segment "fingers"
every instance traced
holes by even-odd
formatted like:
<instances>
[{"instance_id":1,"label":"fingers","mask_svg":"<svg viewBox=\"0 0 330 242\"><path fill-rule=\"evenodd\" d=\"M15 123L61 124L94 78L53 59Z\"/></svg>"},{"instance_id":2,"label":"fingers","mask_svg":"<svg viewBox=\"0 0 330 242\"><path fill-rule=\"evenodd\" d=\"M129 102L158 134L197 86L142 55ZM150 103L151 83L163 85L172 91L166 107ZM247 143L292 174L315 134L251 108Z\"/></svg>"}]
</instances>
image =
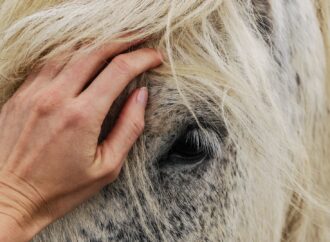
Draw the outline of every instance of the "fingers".
<instances>
[{"instance_id":1,"label":"fingers","mask_svg":"<svg viewBox=\"0 0 330 242\"><path fill-rule=\"evenodd\" d=\"M108 113L109 109L113 102L127 85L127 84L137 76L142 73L161 64L161 55L156 49L144 48L132 52L116 56L112 61L98 76L82 94L78 98L82 99L86 103L93 105L93 110L97 110L103 118Z\"/></svg>"},{"instance_id":2,"label":"fingers","mask_svg":"<svg viewBox=\"0 0 330 242\"><path fill-rule=\"evenodd\" d=\"M57 88L59 88L65 91L64 95L72 97L78 95L86 84L102 69L106 63L106 60L126 50L130 47L136 45L145 41L147 39L143 38L134 41L121 43L113 43L104 45L100 48L89 53L84 53L78 52L70 59L68 63L64 61L66 54L62 54L49 61L39 69L32 70L30 74L20 86L16 92L21 92L29 87L33 86L34 91L35 91L48 83L47 81L52 81L56 77ZM133 33L129 33L122 36L129 36Z\"/></svg>"},{"instance_id":3,"label":"fingers","mask_svg":"<svg viewBox=\"0 0 330 242\"><path fill-rule=\"evenodd\" d=\"M99 147L99 153L101 156L101 166L102 168L98 170L102 173L101 176L108 176L108 182L111 182L119 173L122 166L122 163L127 154L144 129L144 121L145 109L147 102L148 97L148 93L147 88L143 87L134 91L127 101L112 131L104 141Z\"/></svg>"},{"instance_id":4,"label":"fingers","mask_svg":"<svg viewBox=\"0 0 330 242\"><path fill-rule=\"evenodd\" d=\"M38 75L37 79L41 81L50 80L54 79L57 75L62 69L65 63L64 62L64 55L60 55L60 56L48 61L41 69Z\"/></svg>"},{"instance_id":5,"label":"fingers","mask_svg":"<svg viewBox=\"0 0 330 242\"><path fill-rule=\"evenodd\" d=\"M124 51L130 47L144 41L143 39L140 39L132 42L118 43L113 43L105 45L100 48L89 53L78 53L74 55L64 68L57 78L58 85L65 90L67 90L67 94L71 96L75 96L79 94L87 83L99 72L106 63L106 60Z\"/></svg>"},{"instance_id":6,"label":"fingers","mask_svg":"<svg viewBox=\"0 0 330 242\"><path fill-rule=\"evenodd\" d=\"M44 86L48 84L48 82L55 78L58 73L60 72L64 65L64 63L63 59L64 55L61 55L49 61L46 64L39 69L31 71L31 72L25 80L18 89L16 93L19 93L25 90L29 87L29 91L33 93L34 93L39 90Z\"/></svg>"}]
</instances>

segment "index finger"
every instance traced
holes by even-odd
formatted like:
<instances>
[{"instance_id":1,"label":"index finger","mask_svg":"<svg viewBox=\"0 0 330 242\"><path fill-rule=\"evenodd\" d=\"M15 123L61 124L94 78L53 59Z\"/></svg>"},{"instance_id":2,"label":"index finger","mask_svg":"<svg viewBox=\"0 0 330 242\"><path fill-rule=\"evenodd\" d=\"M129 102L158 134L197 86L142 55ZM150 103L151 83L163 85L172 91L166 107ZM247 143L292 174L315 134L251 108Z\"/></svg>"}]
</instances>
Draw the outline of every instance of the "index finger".
<instances>
[{"instance_id":1,"label":"index finger","mask_svg":"<svg viewBox=\"0 0 330 242\"><path fill-rule=\"evenodd\" d=\"M66 90L68 96L74 96L78 95L87 84L99 71L105 64L107 59L112 57L122 52L132 46L142 43L146 39L139 39L132 42L125 42L113 43L107 44L95 50L90 53L78 53L73 56L56 78L56 85L60 86L62 90Z\"/></svg>"},{"instance_id":2,"label":"index finger","mask_svg":"<svg viewBox=\"0 0 330 242\"><path fill-rule=\"evenodd\" d=\"M148 48L143 48L132 52L118 55L110 63L95 79L86 90L83 91L78 98L82 99L86 103L93 106L93 110L98 110L100 115L105 116L108 112L113 102L128 84L132 80L137 76L144 72L161 64L162 62L162 56L160 52L154 49Z\"/></svg>"}]
</instances>

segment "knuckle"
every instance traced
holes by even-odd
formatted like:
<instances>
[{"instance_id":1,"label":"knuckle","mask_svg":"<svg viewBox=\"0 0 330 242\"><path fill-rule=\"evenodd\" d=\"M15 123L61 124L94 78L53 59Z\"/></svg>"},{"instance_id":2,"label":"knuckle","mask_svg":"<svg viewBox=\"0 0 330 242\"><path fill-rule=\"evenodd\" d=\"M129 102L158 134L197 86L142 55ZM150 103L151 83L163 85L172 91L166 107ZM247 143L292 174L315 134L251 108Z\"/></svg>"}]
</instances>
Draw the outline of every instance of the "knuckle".
<instances>
[{"instance_id":1,"label":"knuckle","mask_svg":"<svg viewBox=\"0 0 330 242\"><path fill-rule=\"evenodd\" d=\"M118 178L119 175L121 170L122 166L117 164L112 164L114 165L110 165L108 169L108 176L110 181L112 181Z\"/></svg>"},{"instance_id":2,"label":"knuckle","mask_svg":"<svg viewBox=\"0 0 330 242\"><path fill-rule=\"evenodd\" d=\"M67 126L80 124L86 122L88 119L88 112L86 112L83 108L75 107L71 107L66 110L64 116L64 122Z\"/></svg>"},{"instance_id":3,"label":"knuckle","mask_svg":"<svg viewBox=\"0 0 330 242\"><path fill-rule=\"evenodd\" d=\"M131 127L133 135L136 137L137 137L141 134L144 129L145 125L145 123L143 119L140 119L132 121Z\"/></svg>"},{"instance_id":4,"label":"knuckle","mask_svg":"<svg viewBox=\"0 0 330 242\"><path fill-rule=\"evenodd\" d=\"M107 163L106 165L102 166L102 169L97 172L95 176L96 181L97 180L100 178L104 178L106 179L106 183L110 183L116 179L117 179L118 176L120 172L121 168L121 167L118 166L118 164L112 164Z\"/></svg>"},{"instance_id":5,"label":"knuckle","mask_svg":"<svg viewBox=\"0 0 330 242\"><path fill-rule=\"evenodd\" d=\"M132 66L129 63L125 54L121 54L117 56L111 62L117 74L122 75L126 77L132 77L134 74L134 70Z\"/></svg>"},{"instance_id":6,"label":"knuckle","mask_svg":"<svg viewBox=\"0 0 330 242\"><path fill-rule=\"evenodd\" d=\"M118 167L114 169L111 174L112 180L113 180L117 179L121 171L121 167Z\"/></svg>"},{"instance_id":7,"label":"knuckle","mask_svg":"<svg viewBox=\"0 0 330 242\"><path fill-rule=\"evenodd\" d=\"M113 145L109 144L110 145L106 145L107 153L106 151L106 156L104 160L106 161L104 169L102 169L105 173L105 174L111 178L116 179L116 178L119 174L122 168L126 154L124 154L113 147Z\"/></svg>"},{"instance_id":8,"label":"knuckle","mask_svg":"<svg viewBox=\"0 0 330 242\"><path fill-rule=\"evenodd\" d=\"M37 113L41 115L46 114L47 114L55 109L61 103L61 99L59 91L55 90L50 90L43 92L36 96L34 106Z\"/></svg>"}]
</instances>

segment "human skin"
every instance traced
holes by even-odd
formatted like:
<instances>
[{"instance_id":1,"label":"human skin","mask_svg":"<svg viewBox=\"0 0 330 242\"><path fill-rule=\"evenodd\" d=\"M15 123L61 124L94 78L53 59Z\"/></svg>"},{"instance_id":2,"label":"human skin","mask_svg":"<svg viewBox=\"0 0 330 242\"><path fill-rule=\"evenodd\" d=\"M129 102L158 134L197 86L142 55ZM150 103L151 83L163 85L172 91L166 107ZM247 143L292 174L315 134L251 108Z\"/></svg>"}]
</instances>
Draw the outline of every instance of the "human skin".
<instances>
[{"instance_id":1,"label":"human skin","mask_svg":"<svg viewBox=\"0 0 330 242\"><path fill-rule=\"evenodd\" d=\"M147 90L144 86L132 92L122 110L112 130L101 144L97 144L102 123L113 102L133 78L142 73L161 64L162 56L160 52L154 49L146 48L123 54L119 54L141 40L134 43L112 43L87 54L75 54L64 67L56 60L50 61L39 70L31 73L25 81L3 107L0 116L0 241L28 241L36 234L46 226L64 215L108 184L115 180L119 174L124 160L128 152L143 130L144 124L144 115L148 94ZM101 68L105 60L110 58L114 58L93 81L86 89L83 89Z\"/></svg>"}]
</instances>

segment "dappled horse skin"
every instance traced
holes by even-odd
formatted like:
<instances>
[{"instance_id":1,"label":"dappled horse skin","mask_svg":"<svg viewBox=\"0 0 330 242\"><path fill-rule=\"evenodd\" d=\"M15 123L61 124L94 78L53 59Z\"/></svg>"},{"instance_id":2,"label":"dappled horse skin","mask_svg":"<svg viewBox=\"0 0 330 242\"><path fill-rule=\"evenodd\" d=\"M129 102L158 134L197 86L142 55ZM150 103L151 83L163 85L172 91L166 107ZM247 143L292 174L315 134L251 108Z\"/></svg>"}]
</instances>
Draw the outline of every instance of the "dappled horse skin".
<instances>
[{"instance_id":1,"label":"dappled horse skin","mask_svg":"<svg viewBox=\"0 0 330 242\"><path fill-rule=\"evenodd\" d=\"M131 48L150 47L160 49L165 53L164 64L137 77L120 96L104 121L99 140L103 140L110 130L127 95L137 86L147 85L150 93L144 133L129 153L119 178L76 209L43 230L33 241L263 241L275 242L284 241L330 241L330 148L329 9L328 0L223 0L213 1L187 0L31 0L0 0L0 108L25 79L31 70L60 55L64 55L63 65L74 53L93 50L107 43L147 38L145 42Z\"/></svg>"}]
</instances>

